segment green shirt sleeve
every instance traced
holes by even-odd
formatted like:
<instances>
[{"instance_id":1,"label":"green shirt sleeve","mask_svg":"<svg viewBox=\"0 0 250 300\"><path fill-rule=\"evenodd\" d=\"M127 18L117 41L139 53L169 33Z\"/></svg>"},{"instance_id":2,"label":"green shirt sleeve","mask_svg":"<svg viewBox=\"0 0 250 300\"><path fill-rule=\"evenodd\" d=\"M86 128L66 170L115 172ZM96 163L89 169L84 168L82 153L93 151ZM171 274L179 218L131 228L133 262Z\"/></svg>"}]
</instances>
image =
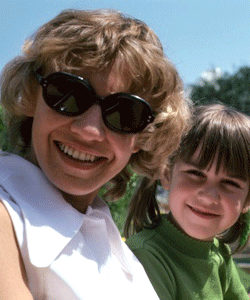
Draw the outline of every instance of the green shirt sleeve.
<instances>
[{"instance_id":1,"label":"green shirt sleeve","mask_svg":"<svg viewBox=\"0 0 250 300\"><path fill-rule=\"evenodd\" d=\"M224 296L224 300L232 300L230 299L239 300L248 300L249 298L245 288L242 283L237 269L232 257L231 257L228 264L228 270L227 274L229 279L228 282L228 287Z\"/></svg>"}]
</instances>

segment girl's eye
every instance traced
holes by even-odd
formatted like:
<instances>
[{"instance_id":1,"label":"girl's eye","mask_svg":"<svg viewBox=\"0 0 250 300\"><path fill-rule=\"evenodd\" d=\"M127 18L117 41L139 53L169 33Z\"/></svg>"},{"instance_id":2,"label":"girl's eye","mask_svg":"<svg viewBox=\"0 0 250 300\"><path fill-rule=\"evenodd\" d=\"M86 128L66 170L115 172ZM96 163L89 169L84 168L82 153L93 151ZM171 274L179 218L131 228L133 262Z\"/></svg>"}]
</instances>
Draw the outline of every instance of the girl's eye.
<instances>
[{"instance_id":1,"label":"girl's eye","mask_svg":"<svg viewBox=\"0 0 250 300\"><path fill-rule=\"evenodd\" d=\"M192 177L195 178L199 179L203 179L205 177L203 173L198 170L192 169L191 170L187 170L186 173Z\"/></svg>"},{"instance_id":2,"label":"girl's eye","mask_svg":"<svg viewBox=\"0 0 250 300\"><path fill-rule=\"evenodd\" d=\"M224 180L223 183L224 184L230 187L241 188L241 186L236 182L232 180Z\"/></svg>"}]
</instances>

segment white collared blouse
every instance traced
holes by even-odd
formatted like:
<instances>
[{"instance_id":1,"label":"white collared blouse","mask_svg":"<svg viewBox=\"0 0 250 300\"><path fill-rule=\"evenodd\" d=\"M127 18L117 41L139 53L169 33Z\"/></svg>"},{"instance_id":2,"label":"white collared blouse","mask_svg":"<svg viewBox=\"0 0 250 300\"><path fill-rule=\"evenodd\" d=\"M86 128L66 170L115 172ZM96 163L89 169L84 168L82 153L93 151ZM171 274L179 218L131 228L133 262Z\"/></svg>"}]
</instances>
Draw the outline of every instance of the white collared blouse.
<instances>
[{"instance_id":1,"label":"white collared blouse","mask_svg":"<svg viewBox=\"0 0 250 300\"><path fill-rule=\"evenodd\" d=\"M7 209L11 217L27 274L30 290L34 299L51 300L69 300L84 299L88 300L107 299L117 300L148 299L153 300L158 298L142 266L123 241L113 221L108 207L104 201L97 196L92 205L88 207L86 214L80 213L64 200L61 194L47 179L39 168L22 158L12 154L1 154L0 159L0 198Z\"/></svg>"}]
</instances>

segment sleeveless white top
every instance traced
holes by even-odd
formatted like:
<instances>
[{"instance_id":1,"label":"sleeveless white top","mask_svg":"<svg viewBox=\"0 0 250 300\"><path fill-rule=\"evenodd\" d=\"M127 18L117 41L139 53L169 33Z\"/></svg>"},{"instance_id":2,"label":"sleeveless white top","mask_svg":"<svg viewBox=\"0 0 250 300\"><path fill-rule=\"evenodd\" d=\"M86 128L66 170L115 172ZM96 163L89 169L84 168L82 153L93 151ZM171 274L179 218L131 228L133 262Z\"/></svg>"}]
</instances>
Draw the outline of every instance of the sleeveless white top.
<instances>
[{"instance_id":1,"label":"sleeveless white top","mask_svg":"<svg viewBox=\"0 0 250 300\"><path fill-rule=\"evenodd\" d=\"M153 300L158 298L143 268L137 259L122 240L118 230L112 219L109 209L102 199L96 197L92 205L88 207L86 214L82 214L65 201L61 194L47 179L39 168L22 158L12 154L4 155L0 155L0 198L10 214L26 270L28 279L29 287L34 299L45 300L49 299L68 300L85 299L90 300L108 299L117 300L148 299Z\"/></svg>"}]
</instances>

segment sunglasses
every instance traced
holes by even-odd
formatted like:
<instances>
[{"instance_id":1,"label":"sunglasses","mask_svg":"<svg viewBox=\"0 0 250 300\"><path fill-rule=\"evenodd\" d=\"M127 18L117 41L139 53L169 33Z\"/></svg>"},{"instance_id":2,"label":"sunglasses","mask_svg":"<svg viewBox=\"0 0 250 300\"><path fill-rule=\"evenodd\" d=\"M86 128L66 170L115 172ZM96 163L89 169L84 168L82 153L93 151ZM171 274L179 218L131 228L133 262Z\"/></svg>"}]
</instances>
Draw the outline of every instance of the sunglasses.
<instances>
[{"instance_id":1,"label":"sunglasses","mask_svg":"<svg viewBox=\"0 0 250 300\"><path fill-rule=\"evenodd\" d=\"M154 121L154 115L149 104L143 99L138 96L127 93L115 93L105 97L99 97L95 92L92 86L88 82L88 81L78 76L63 72L50 73L46 78L36 72L36 77L39 83L42 87L44 101L50 108L59 113L68 116L77 116L82 114L88 110L92 105L97 104L101 107L103 120L106 126L113 131L121 133L129 133L134 134L140 132L150 123Z\"/></svg>"}]
</instances>

